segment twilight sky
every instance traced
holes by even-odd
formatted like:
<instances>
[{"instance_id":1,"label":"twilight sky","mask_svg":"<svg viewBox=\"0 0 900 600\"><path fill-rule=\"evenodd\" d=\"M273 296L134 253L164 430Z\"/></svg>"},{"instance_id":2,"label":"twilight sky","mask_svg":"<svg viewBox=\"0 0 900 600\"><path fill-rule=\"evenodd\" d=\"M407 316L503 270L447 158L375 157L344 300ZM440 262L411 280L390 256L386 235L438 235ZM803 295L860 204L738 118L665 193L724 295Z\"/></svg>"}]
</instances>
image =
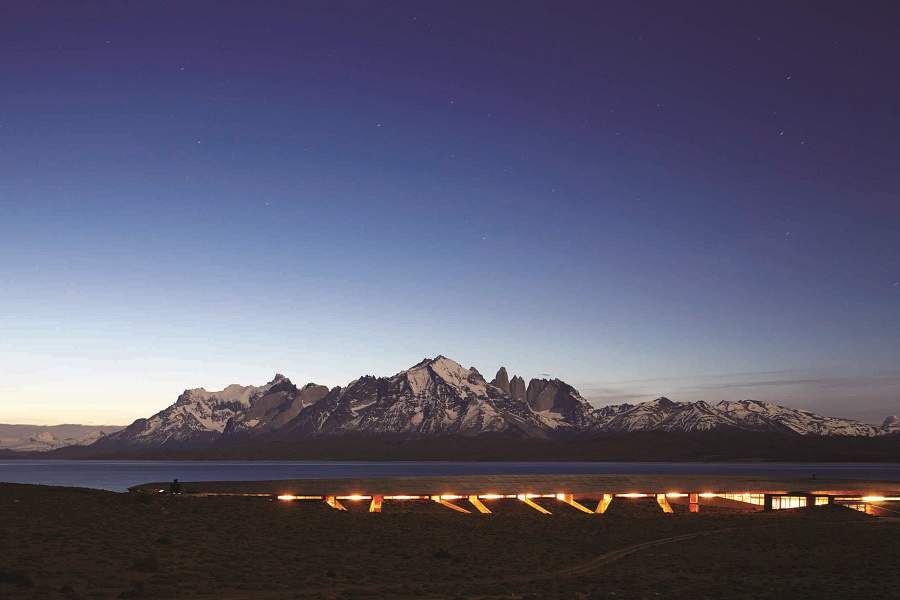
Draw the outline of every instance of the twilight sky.
<instances>
[{"instance_id":1,"label":"twilight sky","mask_svg":"<svg viewBox=\"0 0 900 600\"><path fill-rule=\"evenodd\" d=\"M0 422L120 424L162 409L187 387L266 382L278 370L300 383L344 384L362 374L389 375L440 352L491 377L500 363L527 378L547 373L571 382L598 405L666 395L675 400L761 399L874 422L900 411L900 13L893 2L851 3L593 2L11 2L0 7Z\"/></svg>"}]
</instances>

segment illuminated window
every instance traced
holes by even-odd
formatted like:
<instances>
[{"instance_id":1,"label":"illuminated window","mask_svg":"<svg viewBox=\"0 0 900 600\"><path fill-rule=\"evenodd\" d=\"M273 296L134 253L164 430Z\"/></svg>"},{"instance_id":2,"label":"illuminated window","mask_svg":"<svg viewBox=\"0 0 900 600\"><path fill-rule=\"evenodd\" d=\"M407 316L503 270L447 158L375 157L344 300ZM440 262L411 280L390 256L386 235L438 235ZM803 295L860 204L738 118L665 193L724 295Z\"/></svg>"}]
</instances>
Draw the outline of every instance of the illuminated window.
<instances>
[{"instance_id":1,"label":"illuminated window","mask_svg":"<svg viewBox=\"0 0 900 600\"><path fill-rule=\"evenodd\" d=\"M764 506L764 494L746 493L725 493L723 494L718 494L718 497L729 500L747 503L759 506Z\"/></svg>"},{"instance_id":2,"label":"illuminated window","mask_svg":"<svg viewBox=\"0 0 900 600\"><path fill-rule=\"evenodd\" d=\"M774 496L772 499L772 510L799 508L807 506L807 498L804 496Z\"/></svg>"},{"instance_id":3,"label":"illuminated window","mask_svg":"<svg viewBox=\"0 0 900 600\"><path fill-rule=\"evenodd\" d=\"M823 497L819 496L815 498L815 506L826 505L830 502L828 497Z\"/></svg>"}]
</instances>

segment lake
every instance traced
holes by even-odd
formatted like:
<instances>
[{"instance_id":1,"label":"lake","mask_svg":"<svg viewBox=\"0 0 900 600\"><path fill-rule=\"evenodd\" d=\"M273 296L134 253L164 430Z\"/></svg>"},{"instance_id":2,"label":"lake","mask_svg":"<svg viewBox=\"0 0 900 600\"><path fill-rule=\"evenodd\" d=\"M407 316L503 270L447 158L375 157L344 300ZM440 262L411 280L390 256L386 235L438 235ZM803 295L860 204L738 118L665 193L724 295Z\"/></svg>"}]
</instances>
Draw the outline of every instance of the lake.
<instances>
[{"instance_id":1,"label":"lake","mask_svg":"<svg viewBox=\"0 0 900 600\"><path fill-rule=\"evenodd\" d=\"M820 478L859 479L874 481L900 481L900 463L678 463L664 462L644 463L622 462L447 462L407 461L385 462L333 461L151 461L31 460L0 460L0 482L71 486L124 491L130 486L142 483L179 479L183 481L245 481L260 480L416 476L485 475L556 475L577 474L606 475L620 474L673 475L679 474L790 477L808 477L814 473Z\"/></svg>"}]
</instances>

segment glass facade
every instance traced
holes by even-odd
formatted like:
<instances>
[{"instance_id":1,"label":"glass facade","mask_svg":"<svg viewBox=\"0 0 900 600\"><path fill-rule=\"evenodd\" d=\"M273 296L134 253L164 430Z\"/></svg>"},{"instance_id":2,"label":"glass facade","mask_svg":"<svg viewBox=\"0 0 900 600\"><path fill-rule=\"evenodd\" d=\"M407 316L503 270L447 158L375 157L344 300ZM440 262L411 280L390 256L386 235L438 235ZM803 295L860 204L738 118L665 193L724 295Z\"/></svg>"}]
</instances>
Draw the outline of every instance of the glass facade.
<instances>
[{"instance_id":1,"label":"glass facade","mask_svg":"<svg viewBox=\"0 0 900 600\"><path fill-rule=\"evenodd\" d=\"M758 493L725 493L723 494L717 494L717 496L724 499L747 503L759 506L764 506L764 494Z\"/></svg>"},{"instance_id":2,"label":"glass facade","mask_svg":"<svg viewBox=\"0 0 900 600\"><path fill-rule=\"evenodd\" d=\"M772 499L772 510L787 509L807 507L807 496L774 496Z\"/></svg>"}]
</instances>

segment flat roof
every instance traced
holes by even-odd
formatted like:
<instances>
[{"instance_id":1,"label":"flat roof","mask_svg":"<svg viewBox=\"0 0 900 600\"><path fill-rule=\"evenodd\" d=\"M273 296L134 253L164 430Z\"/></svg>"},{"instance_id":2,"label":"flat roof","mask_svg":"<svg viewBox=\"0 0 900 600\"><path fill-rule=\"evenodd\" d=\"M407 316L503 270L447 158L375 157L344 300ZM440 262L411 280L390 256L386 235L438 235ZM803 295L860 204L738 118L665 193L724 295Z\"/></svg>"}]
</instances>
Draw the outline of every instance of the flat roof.
<instances>
[{"instance_id":1,"label":"flat roof","mask_svg":"<svg viewBox=\"0 0 900 600\"><path fill-rule=\"evenodd\" d=\"M818 478L699 475L473 475L463 476L326 479L304 479L261 481L214 481L202 482L180 481L185 492L212 493L253 493L315 495L388 494L430 495L435 494L487 494L548 493L559 492L589 494L643 492L797 492L833 495L900 495L900 482ZM131 491L151 491L168 488L170 481L146 483L131 487Z\"/></svg>"}]
</instances>

